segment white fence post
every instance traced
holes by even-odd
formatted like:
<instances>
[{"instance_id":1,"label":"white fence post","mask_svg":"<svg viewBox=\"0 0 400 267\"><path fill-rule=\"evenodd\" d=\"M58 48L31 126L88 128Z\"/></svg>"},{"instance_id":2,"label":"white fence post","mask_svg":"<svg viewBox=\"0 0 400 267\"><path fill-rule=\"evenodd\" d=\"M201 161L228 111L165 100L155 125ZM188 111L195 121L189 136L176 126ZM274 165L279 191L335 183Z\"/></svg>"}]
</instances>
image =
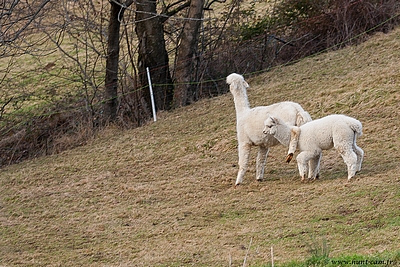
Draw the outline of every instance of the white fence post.
<instances>
[{"instance_id":1,"label":"white fence post","mask_svg":"<svg viewBox=\"0 0 400 267\"><path fill-rule=\"evenodd\" d=\"M152 108L153 116L154 121L157 121L156 114L156 110L155 106L154 97L153 93L151 80L150 75L149 69L150 68L146 67L147 74L149 86L150 93L151 99Z\"/></svg>"}]
</instances>

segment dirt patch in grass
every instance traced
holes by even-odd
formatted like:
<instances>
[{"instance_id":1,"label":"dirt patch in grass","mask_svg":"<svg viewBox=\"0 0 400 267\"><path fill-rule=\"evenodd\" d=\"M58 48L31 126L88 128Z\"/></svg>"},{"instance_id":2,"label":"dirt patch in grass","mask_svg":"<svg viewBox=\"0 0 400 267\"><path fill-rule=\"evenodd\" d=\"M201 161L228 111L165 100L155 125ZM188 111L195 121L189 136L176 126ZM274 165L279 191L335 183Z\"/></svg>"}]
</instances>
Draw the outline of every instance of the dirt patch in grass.
<instances>
[{"instance_id":1,"label":"dirt patch in grass","mask_svg":"<svg viewBox=\"0 0 400 267\"><path fill-rule=\"evenodd\" d=\"M265 182L255 182L255 149L242 187L233 188L237 170L235 115L232 96L228 95L202 101L191 106L159 115L159 121L134 130L124 131L110 128L97 139L82 147L5 168L0 170L0 241L1 265L13 266L216 266L241 265L247 252L248 266L258 266L270 262L270 247L274 248L275 264L308 258L314 240L327 242L332 256L359 254L367 255L398 250L400 225L400 186L399 149L400 51L400 30L387 35L381 34L361 45L303 60L297 64L272 71L250 79L249 101L253 106L288 100L299 102L315 118L334 113L343 113L358 118L364 125L364 134L357 143L366 151L363 169L352 182L347 182L345 165L333 150L324 153L320 180L310 183L300 183L295 162L284 164L286 149L281 146L273 148L268 159Z\"/></svg>"}]
</instances>

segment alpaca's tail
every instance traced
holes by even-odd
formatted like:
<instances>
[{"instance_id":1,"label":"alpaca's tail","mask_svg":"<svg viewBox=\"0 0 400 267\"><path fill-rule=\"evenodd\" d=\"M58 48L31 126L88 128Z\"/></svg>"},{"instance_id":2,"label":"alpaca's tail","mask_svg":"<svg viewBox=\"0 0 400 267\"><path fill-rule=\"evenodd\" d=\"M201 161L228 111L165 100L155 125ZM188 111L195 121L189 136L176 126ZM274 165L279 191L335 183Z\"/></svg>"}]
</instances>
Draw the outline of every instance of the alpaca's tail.
<instances>
[{"instance_id":1,"label":"alpaca's tail","mask_svg":"<svg viewBox=\"0 0 400 267\"><path fill-rule=\"evenodd\" d=\"M312 119L309 113L303 110L302 111L298 111L297 114L296 118L296 122L295 126L300 126L308 122L312 121Z\"/></svg>"},{"instance_id":2,"label":"alpaca's tail","mask_svg":"<svg viewBox=\"0 0 400 267\"><path fill-rule=\"evenodd\" d=\"M234 89L241 87L247 88L249 87L248 83L244 80L243 76L235 73L233 73L228 76L227 76L226 80L227 84L229 84L231 88L236 88Z\"/></svg>"},{"instance_id":3,"label":"alpaca's tail","mask_svg":"<svg viewBox=\"0 0 400 267\"><path fill-rule=\"evenodd\" d=\"M359 121L353 118L352 117L349 123L350 128L354 131L356 137L357 136L361 136L362 134L362 123Z\"/></svg>"},{"instance_id":4,"label":"alpaca's tail","mask_svg":"<svg viewBox=\"0 0 400 267\"><path fill-rule=\"evenodd\" d=\"M351 119L349 123L350 128L352 129L354 133L353 140L353 147L355 146L357 138L358 137L362 135L362 126L361 122L353 118L349 118Z\"/></svg>"}]
</instances>

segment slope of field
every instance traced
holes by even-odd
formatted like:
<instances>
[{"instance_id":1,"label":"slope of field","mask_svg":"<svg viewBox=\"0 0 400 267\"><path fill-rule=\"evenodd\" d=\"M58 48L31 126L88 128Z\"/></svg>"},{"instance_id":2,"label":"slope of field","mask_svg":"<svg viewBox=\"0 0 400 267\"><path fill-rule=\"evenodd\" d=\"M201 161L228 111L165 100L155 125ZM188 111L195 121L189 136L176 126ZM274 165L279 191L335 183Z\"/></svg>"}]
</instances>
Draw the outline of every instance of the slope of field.
<instances>
[{"instance_id":1,"label":"slope of field","mask_svg":"<svg viewBox=\"0 0 400 267\"><path fill-rule=\"evenodd\" d=\"M5 266L241 266L245 257L247 266L265 266L271 261L270 250L273 246L275 266L292 261L302 261L310 257L310 251L327 246L330 258L351 255L374 255L383 260L399 250L400 238L400 154L399 122L400 94L400 28L388 34L380 34L360 45L306 59L294 65L274 69L270 72L251 78L245 76L250 85L249 100L252 106L290 100L298 102L315 118L334 113L341 113L356 117L363 123L364 133L357 143L366 151L363 168L353 181L347 182L345 165L340 157L333 151L324 152L321 179L315 182L300 183L295 162L285 164L286 148L279 146L272 149L268 158L265 182L255 182L255 150L252 151L250 166L242 186L233 188L237 170L237 148L233 99L230 94L200 102L172 112L158 114L159 121L134 130L122 131L110 128L87 146L0 169L0 265Z\"/></svg>"}]
</instances>

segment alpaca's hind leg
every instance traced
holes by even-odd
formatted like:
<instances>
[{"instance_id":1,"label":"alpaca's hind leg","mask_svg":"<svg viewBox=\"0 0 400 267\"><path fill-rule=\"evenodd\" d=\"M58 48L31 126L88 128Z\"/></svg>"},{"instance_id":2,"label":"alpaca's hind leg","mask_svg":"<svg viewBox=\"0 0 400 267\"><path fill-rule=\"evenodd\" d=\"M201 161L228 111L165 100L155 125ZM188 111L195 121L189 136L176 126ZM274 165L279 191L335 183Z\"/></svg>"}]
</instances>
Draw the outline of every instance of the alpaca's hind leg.
<instances>
[{"instance_id":1,"label":"alpaca's hind leg","mask_svg":"<svg viewBox=\"0 0 400 267\"><path fill-rule=\"evenodd\" d=\"M348 174L348 180L350 180L353 176L354 178L357 168L357 156L355 152L351 148L347 148L345 149L338 149L344 161L347 166Z\"/></svg>"},{"instance_id":2,"label":"alpaca's hind leg","mask_svg":"<svg viewBox=\"0 0 400 267\"><path fill-rule=\"evenodd\" d=\"M354 143L353 145L353 149L357 156L357 163L356 172L362 171L361 170L361 168L364 155L364 151Z\"/></svg>"},{"instance_id":3,"label":"alpaca's hind leg","mask_svg":"<svg viewBox=\"0 0 400 267\"><path fill-rule=\"evenodd\" d=\"M308 178L312 180L318 179L319 178L320 166L320 161L322 156L322 152L318 152L316 156L312 157L309 162L309 171Z\"/></svg>"},{"instance_id":4,"label":"alpaca's hind leg","mask_svg":"<svg viewBox=\"0 0 400 267\"><path fill-rule=\"evenodd\" d=\"M264 176L264 172L266 163L267 156L269 151L269 148L261 146L259 146L259 147L256 164L256 178L258 181L262 181Z\"/></svg>"},{"instance_id":5,"label":"alpaca's hind leg","mask_svg":"<svg viewBox=\"0 0 400 267\"><path fill-rule=\"evenodd\" d=\"M243 178L246 172L248 164L251 145L249 144L239 144L238 148L239 160L239 169L236 181L236 183L234 184L238 185L242 183L243 182Z\"/></svg>"}]
</instances>

